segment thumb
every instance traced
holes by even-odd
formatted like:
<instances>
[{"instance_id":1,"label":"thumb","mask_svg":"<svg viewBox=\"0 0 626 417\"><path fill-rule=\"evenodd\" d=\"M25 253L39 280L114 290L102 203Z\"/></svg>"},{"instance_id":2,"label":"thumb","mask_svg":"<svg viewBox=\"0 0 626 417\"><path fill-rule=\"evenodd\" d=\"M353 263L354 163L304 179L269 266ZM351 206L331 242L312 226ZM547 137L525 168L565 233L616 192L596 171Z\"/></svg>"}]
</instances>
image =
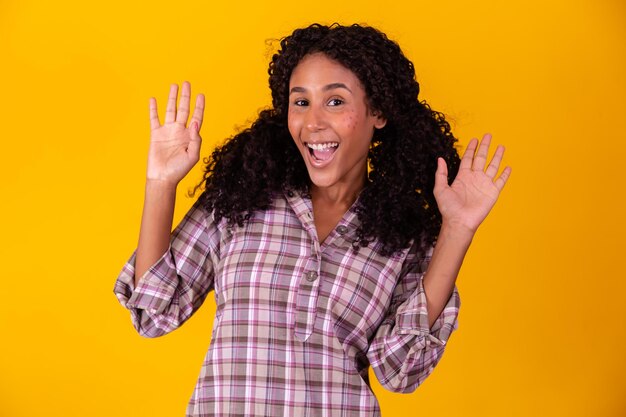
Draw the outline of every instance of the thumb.
<instances>
[{"instance_id":1,"label":"thumb","mask_svg":"<svg viewBox=\"0 0 626 417\"><path fill-rule=\"evenodd\" d=\"M199 158L200 147L202 140L199 134L199 125L198 121L193 121L191 125L191 133L190 131L191 140L188 145L188 153L195 156Z\"/></svg>"},{"instance_id":2,"label":"thumb","mask_svg":"<svg viewBox=\"0 0 626 417\"><path fill-rule=\"evenodd\" d=\"M437 169L435 175L435 181L434 192L440 191L444 189L449 186L448 181L448 172L447 165L444 159L438 156L437 163Z\"/></svg>"}]
</instances>

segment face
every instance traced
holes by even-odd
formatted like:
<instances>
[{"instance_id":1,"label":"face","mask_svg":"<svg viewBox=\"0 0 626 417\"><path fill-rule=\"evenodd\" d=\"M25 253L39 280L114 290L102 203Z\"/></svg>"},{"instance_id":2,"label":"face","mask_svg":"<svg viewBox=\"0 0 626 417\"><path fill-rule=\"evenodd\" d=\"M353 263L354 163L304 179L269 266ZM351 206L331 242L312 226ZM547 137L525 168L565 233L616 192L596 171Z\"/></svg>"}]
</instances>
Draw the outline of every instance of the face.
<instances>
[{"instance_id":1,"label":"face","mask_svg":"<svg viewBox=\"0 0 626 417\"><path fill-rule=\"evenodd\" d=\"M288 128L304 160L310 177L314 187L326 188L333 187L349 190L362 187L366 173L369 147L375 129L384 127L385 119L371 112L367 104L367 98L364 90L355 74L344 66L320 53L305 56L292 72L289 88Z\"/></svg>"}]
</instances>

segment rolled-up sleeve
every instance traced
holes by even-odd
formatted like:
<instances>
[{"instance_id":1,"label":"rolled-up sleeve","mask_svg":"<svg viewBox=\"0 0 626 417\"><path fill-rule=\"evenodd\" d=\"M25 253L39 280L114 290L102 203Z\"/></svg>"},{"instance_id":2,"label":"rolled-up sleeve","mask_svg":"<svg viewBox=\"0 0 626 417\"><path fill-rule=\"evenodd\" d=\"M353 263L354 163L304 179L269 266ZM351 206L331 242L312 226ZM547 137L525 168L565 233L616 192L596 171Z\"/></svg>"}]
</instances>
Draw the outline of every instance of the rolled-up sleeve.
<instances>
[{"instance_id":1,"label":"rolled-up sleeve","mask_svg":"<svg viewBox=\"0 0 626 417\"><path fill-rule=\"evenodd\" d=\"M147 337L157 337L173 331L187 321L202 304L214 285L214 263L212 258L215 254L219 240L219 230L199 198L172 232L168 249L144 274L136 287L134 286L136 249L123 267L114 285L114 293L121 305L130 311L132 324L140 335Z\"/></svg>"},{"instance_id":2,"label":"rolled-up sleeve","mask_svg":"<svg viewBox=\"0 0 626 417\"><path fill-rule=\"evenodd\" d=\"M442 357L450 335L458 328L458 317L460 305L460 297L456 286L442 311L430 329L427 306L427 301L423 285L424 273L432 255L432 247L419 262L409 261L395 289L390 307L369 346L367 356L377 378L383 387L394 392L410 393L414 391L431 373Z\"/></svg>"}]
</instances>

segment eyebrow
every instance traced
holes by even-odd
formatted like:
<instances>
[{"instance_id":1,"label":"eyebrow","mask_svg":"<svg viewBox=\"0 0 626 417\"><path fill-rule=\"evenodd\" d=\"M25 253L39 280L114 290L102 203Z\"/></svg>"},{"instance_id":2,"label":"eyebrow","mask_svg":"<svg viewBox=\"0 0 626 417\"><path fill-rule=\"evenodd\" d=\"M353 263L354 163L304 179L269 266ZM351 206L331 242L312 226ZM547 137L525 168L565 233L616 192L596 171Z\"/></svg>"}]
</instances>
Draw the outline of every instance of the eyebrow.
<instances>
[{"instance_id":1,"label":"eyebrow","mask_svg":"<svg viewBox=\"0 0 626 417\"><path fill-rule=\"evenodd\" d=\"M353 92L343 83L332 83L323 87L322 91L326 92L327 91L335 89L342 88L347 90L351 93ZM294 87L291 89L289 94L296 93L302 93L306 92L306 89L302 87Z\"/></svg>"}]
</instances>

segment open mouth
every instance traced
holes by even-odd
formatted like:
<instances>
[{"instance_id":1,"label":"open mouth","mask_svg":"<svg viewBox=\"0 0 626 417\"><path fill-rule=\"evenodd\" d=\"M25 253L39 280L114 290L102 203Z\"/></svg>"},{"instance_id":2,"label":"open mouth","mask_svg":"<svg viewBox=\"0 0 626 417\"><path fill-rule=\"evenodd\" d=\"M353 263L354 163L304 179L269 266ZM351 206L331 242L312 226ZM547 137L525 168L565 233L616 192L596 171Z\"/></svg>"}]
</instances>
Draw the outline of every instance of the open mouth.
<instances>
[{"instance_id":1,"label":"open mouth","mask_svg":"<svg viewBox=\"0 0 626 417\"><path fill-rule=\"evenodd\" d=\"M324 143L319 143L315 144L311 143L305 143L313 160L316 162L322 163L330 160L336 151L339 145L337 142L328 142Z\"/></svg>"}]
</instances>

